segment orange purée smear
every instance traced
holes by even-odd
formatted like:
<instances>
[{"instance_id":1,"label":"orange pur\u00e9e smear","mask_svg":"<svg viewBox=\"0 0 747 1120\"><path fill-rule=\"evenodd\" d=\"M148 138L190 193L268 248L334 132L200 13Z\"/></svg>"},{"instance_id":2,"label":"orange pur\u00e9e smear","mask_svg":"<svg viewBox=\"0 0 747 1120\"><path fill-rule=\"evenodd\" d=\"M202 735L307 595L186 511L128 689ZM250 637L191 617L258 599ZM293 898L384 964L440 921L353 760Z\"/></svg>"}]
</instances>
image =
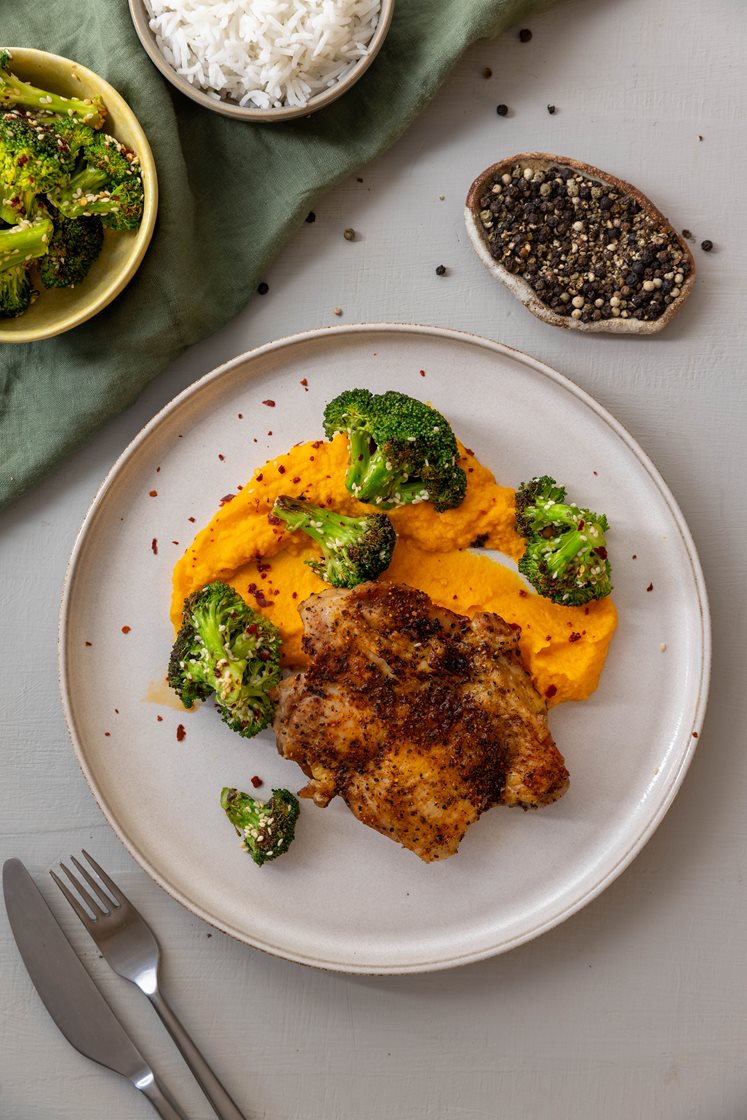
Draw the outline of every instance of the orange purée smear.
<instances>
[{"instance_id":1,"label":"orange pur\u00e9e smear","mask_svg":"<svg viewBox=\"0 0 747 1120\"><path fill-rule=\"evenodd\" d=\"M488 610L521 627L520 646L523 660L539 692L553 705L569 699L583 700L596 688L618 615L610 598L578 608L558 606L530 591L515 571L469 548L477 538L515 562L522 555L523 543L514 528L514 490L498 485L490 471L461 447L461 464L468 473L467 495L459 508L439 514L426 502L388 511L399 537L392 564L380 579L407 584L426 592L436 604L468 616ZM290 533L281 525L272 525L267 518L276 497L287 493L353 516L370 509L352 498L343 486L347 465L347 439L339 434L330 442L303 443L259 467L243 490L215 514L174 567L171 618L178 627L185 596L216 578L231 584L250 605L275 622L283 637L283 664L296 669L307 664L301 649L302 629L297 607L304 599L328 586L303 562L319 553L303 532Z\"/></svg>"}]
</instances>

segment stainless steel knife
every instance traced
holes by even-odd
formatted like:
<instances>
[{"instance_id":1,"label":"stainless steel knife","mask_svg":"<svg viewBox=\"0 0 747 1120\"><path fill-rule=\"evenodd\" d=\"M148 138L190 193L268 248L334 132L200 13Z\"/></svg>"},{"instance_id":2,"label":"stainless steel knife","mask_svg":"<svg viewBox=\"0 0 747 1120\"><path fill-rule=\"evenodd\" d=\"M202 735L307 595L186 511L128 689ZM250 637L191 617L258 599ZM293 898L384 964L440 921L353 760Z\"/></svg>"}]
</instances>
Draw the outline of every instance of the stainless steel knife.
<instances>
[{"instance_id":1,"label":"stainless steel knife","mask_svg":"<svg viewBox=\"0 0 747 1120\"><path fill-rule=\"evenodd\" d=\"M129 1037L113 1011L83 965L52 913L30 874L19 859L6 860L3 867L3 890L10 926L25 966L39 995L56 1025L68 1040L80 1053L128 1079L150 1102L163 1120L186 1120L158 1084L152 1070Z\"/></svg>"}]
</instances>

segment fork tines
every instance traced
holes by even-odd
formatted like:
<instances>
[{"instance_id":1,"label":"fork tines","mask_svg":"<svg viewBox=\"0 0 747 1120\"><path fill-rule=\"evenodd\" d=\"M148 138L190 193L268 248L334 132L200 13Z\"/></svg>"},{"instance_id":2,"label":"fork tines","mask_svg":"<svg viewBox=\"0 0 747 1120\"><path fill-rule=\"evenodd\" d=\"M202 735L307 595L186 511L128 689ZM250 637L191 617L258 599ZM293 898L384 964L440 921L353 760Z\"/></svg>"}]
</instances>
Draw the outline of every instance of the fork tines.
<instances>
[{"instance_id":1,"label":"fork tines","mask_svg":"<svg viewBox=\"0 0 747 1120\"><path fill-rule=\"evenodd\" d=\"M108 895L101 886L75 856L70 857L72 863L97 897L98 902L62 861L60 865L70 883L90 909L91 913L85 910L79 899L57 875L54 871L49 872L81 921L89 926L99 918L108 916L112 911L120 908L124 901L124 897L117 886L100 866L86 851L82 850L83 855L110 893Z\"/></svg>"}]
</instances>

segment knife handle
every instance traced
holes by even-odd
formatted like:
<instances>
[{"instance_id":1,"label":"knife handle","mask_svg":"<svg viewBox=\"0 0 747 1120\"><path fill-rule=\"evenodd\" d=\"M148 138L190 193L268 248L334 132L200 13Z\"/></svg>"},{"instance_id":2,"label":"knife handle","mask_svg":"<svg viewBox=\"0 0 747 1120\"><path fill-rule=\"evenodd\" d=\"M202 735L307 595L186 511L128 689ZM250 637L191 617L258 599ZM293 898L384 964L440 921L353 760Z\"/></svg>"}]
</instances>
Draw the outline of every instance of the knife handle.
<instances>
[{"instance_id":1,"label":"knife handle","mask_svg":"<svg viewBox=\"0 0 747 1120\"><path fill-rule=\"evenodd\" d=\"M183 1113L179 1112L175 1105L158 1084L151 1070L146 1076L133 1080L133 1084L138 1088L149 1101L162 1120L186 1120Z\"/></svg>"},{"instance_id":2,"label":"knife handle","mask_svg":"<svg viewBox=\"0 0 747 1120\"><path fill-rule=\"evenodd\" d=\"M215 1074L159 991L146 992L153 1006L172 1037L191 1071L220 1120L247 1120Z\"/></svg>"}]
</instances>

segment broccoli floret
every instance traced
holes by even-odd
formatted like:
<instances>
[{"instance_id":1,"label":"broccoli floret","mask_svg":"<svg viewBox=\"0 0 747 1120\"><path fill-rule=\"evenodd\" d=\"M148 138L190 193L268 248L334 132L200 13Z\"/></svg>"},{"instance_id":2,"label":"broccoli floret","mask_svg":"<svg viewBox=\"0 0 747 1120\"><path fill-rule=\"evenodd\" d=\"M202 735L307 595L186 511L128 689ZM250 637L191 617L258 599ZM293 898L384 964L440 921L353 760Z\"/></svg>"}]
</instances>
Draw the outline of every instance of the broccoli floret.
<instances>
[{"instance_id":1,"label":"broccoli floret","mask_svg":"<svg viewBox=\"0 0 747 1120\"><path fill-rule=\"evenodd\" d=\"M376 396L363 388L344 392L328 404L324 416L325 433L330 440L337 431L347 433L350 446L350 462L346 477L347 490L361 501L388 509L414 502L428 501L440 512L460 505L466 493L466 473L457 465L458 449L452 429L443 416L433 408L400 392L392 391Z\"/></svg>"},{"instance_id":2,"label":"broccoli floret","mask_svg":"<svg viewBox=\"0 0 747 1120\"><path fill-rule=\"evenodd\" d=\"M32 221L23 221L10 228L0 230L0 272L23 265L33 259L44 256L48 251L53 232L52 220L46 216L41 216Z\"/></svg>"},{"instance_id":3,"label":"broccoli floret","mask_svg":"<svg viewBox=\"0 0 747 1120\"><path fill-rule=\"evenodd\" d=\"M291 531L301 529L322 548L322 559L305 561L321 578L335 587L352 588L360 583L375 579L389 566L397 537L390 519L384 514L369 514L355 518L346 516L329 509L317 507L292 497L282 496L275 501L270 517L282 519Z\"/></svg>"},{"instance_id":4,"label":"broccoli floret","mask_svg":"<svg viewBox=\"0 0 747 1120\"><path fill-rule=\"evenodd\" d=\"M0 175L4 207L16 211L19 217L29 216L36 196L59 189L67 180L73 168L74 160L69 149L59 144L56 135L46 119L38 121L22 111L10 111L0 115Z\"/></svg>"},{"instance_id":5,"label":"broccoli floret","mask_svg":"<svg viewBox=\"0 0 747 1120\"><path fill-rule=\"evenodd\" d=\"M103 229L100 219L96 217L89 217L70 220L58 213L53 218L54 232L49 245L49 251L40 263L39 269L42 282L46 288L71 286L79 283L86 277L91 266L100 253L103 243Z\"/></svg>"},{"instance_id":6,"label":"broccoli floret","mask_svg":"<svg viewBox=\"0 0 747 1120\"><path fill-rule=\"evenodd\" d=\"M144 201L143 185L139 174L132 175L116 185L112 184L104 171L91 167L86 167L74 174L63 187L49 194L50 201L67 218L74 219L82 217L99 216L106 227L119 232L125 232L137 229L142 218Z\"/></svg>"},{"instance_id":7,"label":"broccoli floret","mask_svg":"<svg viewBox=\"0 0 747 1120\"><path fill-rule=\"evenodd\" d=\"M67 98L33 86L20 80L10 69L12 57L9 51L0 49L0 109L18 106L77 118L87 123L94 128L101 128L106 118L106 109L101 97L97 96L89 99Z\"/></svg>"},{"instance_id":8,"label":"broccoli floret","mask_svg":"<svg viewBox=\"0 0 747 1120\"><path fill-rule=\"evenodd\" d=\"M280 681L280 635L273 623L250 608L232 588L215 580L185 599L181 627L171 653L168 670L168 683L178 694L185 708L191 708L196 700L206 700L212 695L224 722L242 736L250 738L265 728L273 717L274 705L270 692Z\"/></svg>"},{"instance_id":9,"label":"broccoli floret","mask_svg":"<svg viewBox=\"0 0 747 1120\"><path fill-rule=\"evenodd\" d=\"M526 549L519 563L519 570L541 595L561 605L576 606L608 596L612 589L610 563L608 559L605 534L609 527L605 516L565 502L566 490L548 476L541 476L521 485L516 494L516 529L526 540Z\"/></svg>"},{"instance_id":10,"label":"broccoli floret","mask_svg":"<svg viewBox=\"0 0 747 1120\"><path fill-rule=\"evenodd\" d=\"M0 272L0 318L13 318L25 312L31 303L34 292L28 270L25 264Z\"/></svg>"},{"instance_id":11,"label":"broccoli floret","mask_svg":"<svg viewBox=\"0 0 747 1120\"><path fill-rule=\"evenodd\" d=\"M285 789L273 789L271 799L266 802L234 788L224 787L221 793L221 805L242 841L242 845L249 853L256 864L260 866L279 857L287 851L295 835L295 828L300 810L298 800Z\"/></svg>"}]
</instances>

